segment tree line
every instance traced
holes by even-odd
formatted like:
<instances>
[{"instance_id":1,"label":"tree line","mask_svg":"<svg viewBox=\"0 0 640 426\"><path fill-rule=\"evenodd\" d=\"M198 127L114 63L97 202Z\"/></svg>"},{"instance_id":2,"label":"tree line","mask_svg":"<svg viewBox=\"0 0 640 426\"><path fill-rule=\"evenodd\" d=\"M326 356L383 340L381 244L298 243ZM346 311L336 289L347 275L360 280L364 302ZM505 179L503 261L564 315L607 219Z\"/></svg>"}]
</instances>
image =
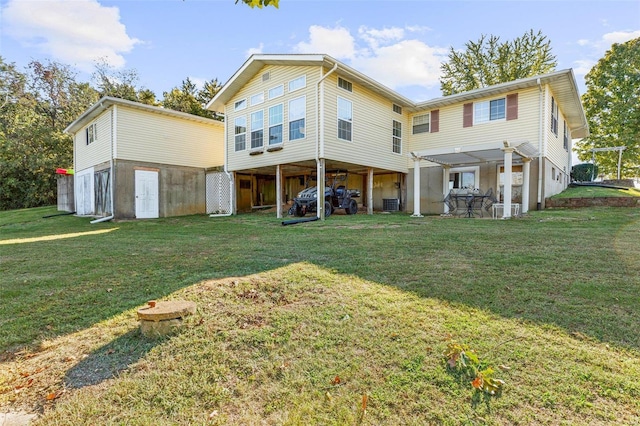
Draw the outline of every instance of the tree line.
<instances>
[{"instance_id":1,"label":"tree line","mask_svg":"<svg viewBox=\"0 0 640 426\"><path fill-rule=\"evenodd\" d=\"M222 119L203 107L221 87L217 79L207 80L200 89L187 77L180 85L162 93L162 99L157 99L154 92L139 85L139 78L135 70L115 70L104 61L97 61L91 82L78 81L77 74L70 66L54 61L31 61L22 72L14 63L10 63L0 56L0 210L26 208L56 203L56 179L54 172L57 167L71 167L73 163L73 146L71 137L63 132L66 127L103 96L110 96L157 106L215 119Z\"/></svg>"},{"instance_id":2,"label":"tree line","mask_svg":"<svg viewBox=\"0 0 640 426\"><path fill-rule=\"evenodd\" d=\"M200 89L187 77L181 84L162 94L162 99L157 99L155 93L139 85L139 78L135 70L115 70L104 61L97 61L91 82L78 81L76 72L67 65L52 61L31 61L23 72L0 56L0 210L56 204L56 181L53 172L57 167L69 167L73 162L73 147L71 138L63 129L103 96L111 96L221 120L203 106L216 95L221 86L217 79L208 80ZM626 146L622 170L624 176L637 176L640 170L640 94L640 38L620 44L615 44L586 76L587 90L582 99L591 134L576 145L581 161L591 160L590 148ZM501 41L499 37L482 35L478 40L467 42L463 51L451 48L447 59L441 66L441 89L444 96L555 71L557 64L549 39L539 31L530 30L513 40ZM606 153L596 153L599 169L604 173L615 173L618 159ZM241 0L252 7L277 6L276 0Z\"/></svg>"}]
</instances>

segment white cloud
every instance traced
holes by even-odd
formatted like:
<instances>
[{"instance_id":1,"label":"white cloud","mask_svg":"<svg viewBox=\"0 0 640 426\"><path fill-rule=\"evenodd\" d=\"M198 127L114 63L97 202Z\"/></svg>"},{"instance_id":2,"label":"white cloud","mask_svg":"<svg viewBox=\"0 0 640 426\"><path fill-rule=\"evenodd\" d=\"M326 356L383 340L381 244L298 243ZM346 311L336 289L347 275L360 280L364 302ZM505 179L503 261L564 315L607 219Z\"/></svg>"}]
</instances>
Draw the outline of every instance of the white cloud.
<instances>
[{"instance_id":1,"label":"white cloud","mask_svg":"<svg viewBox=\"0 0 640 426\"><path fill-rule=\"evenodd\" d=\"M56 60L76 66L84 71L92 71L96 60L104 58L108 64L116 68L124 66L125 60L122 54L129 52L142 41L128 36L125 26L120 22L119 8L113 7L104 7L95 0L83 0L67 1L63 0L31 1L9 0L2 9L2 20L3 32L27 46L32 46L51 56Z\"/></svg>"},{"instance_id":2,"label":"white cloud","mask_svg":"<svg viewBox=\"0 0 640 426\"><path fill-rule=\"evenodd\" d=\"M316 25L312 25L309 29L309 42L301 42L294 46L294 52L299 53L321 53L330 55L341 60L353 58L356 53L355 40L348 29L342 27L328 28Z\"/></svg>"},{"instance_id":3,"label":"white cloud","mask_svg":"<svg viewBox=\"0 0 640 426\"><path fill-rule=\"evenodd\" d=\"M640 37L640 30L636 30L634 31L617 31L608 33L603 35L602 40L604 44L610 46L606 48L608 49L613 43L623 43L630 40Z\"/></svg>"},{"instance_id":4,"label":"white cloud","mask_svg":"<svg viewBox=\"0 0 640 426\"><path fill-rule=\"evenodd\" d=\"M582 76L587 74L596 63L596 61L586 59L584 60L578 60L574 61L575 67L574 66L574 71L577 76Z\"/></svg>"},{"instance_id":5,"label":"white cloud","mask_svg":"<svg viewBox=\"0 0 640 426\"><path fill-rule=\"evenodd\" d=\"M357 37L353 36L349 30L343 27L329 28L314 25L309 28L309 39L294 46L294 51L300 53L325 53L344 61L358 70L396 91L399 87L418 86L433 88L439 84L441 62L446 59L448 48L430 46L421 40L413 39L406 39L407 33L423 32L429 29L425 27L395 27L378 29L361 26L358 30Z\"/></svg>"},{"instance_id":6,"label":"white cloud","mask_svg":"<svg viewBox=\"0 0 640 426\"><path fill-rule=\"evenodd\" d=\"M264 43L260 43L258 47L248 49L246 52L246 56L249 57L254 54L259 54L263 53L264 45Z\"/></svg>"}]
</instances>

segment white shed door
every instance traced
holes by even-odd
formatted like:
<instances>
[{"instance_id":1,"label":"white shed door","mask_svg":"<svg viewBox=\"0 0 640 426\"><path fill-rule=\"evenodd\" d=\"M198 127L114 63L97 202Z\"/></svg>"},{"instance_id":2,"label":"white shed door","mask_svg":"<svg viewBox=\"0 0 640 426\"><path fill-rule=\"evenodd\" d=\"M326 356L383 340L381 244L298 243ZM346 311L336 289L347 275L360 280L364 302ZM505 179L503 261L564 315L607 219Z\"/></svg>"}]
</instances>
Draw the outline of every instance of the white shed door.
<instances>
[{"instance_id":1,"label":"white shed door","mask_svg":"<svg viewBox=\"0 0 640 426\"><path fill-rule=\"evenodd\" d=\"M92 201L92 187L93 173L90 171L78 175L76 181L77 188L76 191L76 213L79 215L89 215L93 214Z\"/></svg>"},{"instance_id":2,"label":"white shed door","mask_svg":"<svg viewBox=\"0 0 640 426\"><path fill-rule=\"evenodd\" d=\"M158 172L154 171L135 170L135 206L136 218L158 218L159 216L158 178Z\"/></svg>"}]
</instances>

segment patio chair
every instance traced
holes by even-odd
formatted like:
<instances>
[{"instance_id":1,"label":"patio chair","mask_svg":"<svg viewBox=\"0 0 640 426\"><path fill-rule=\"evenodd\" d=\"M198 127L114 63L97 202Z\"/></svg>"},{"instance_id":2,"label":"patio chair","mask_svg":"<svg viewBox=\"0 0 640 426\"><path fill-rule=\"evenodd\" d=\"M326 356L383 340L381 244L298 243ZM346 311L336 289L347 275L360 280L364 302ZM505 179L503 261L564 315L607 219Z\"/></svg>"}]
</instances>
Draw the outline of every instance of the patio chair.
<instances>
[{"instance_id":1,"label":"patio chair","mask_svg":"<svg viewBox=\"0 0 640 426\"><path fill-rule=\"evenodd\" d=\"M448 214L453 214L456 208L455 198L453 196L453 191L450 191L446 196L443 201L444 203L448 208Z\"/></svg>"},{"instance_id":2,"label":"patio chair","mask_svg":"<svg viewBox=\"0 0 640 426\"><path fill-rule=\"evenodd\" d=\"M488 213L491 208L492 205L498 201L494 194L493 193L493 188L489 188L485 195L483 202L483 207Z\"/></svg>"}]
</instances>

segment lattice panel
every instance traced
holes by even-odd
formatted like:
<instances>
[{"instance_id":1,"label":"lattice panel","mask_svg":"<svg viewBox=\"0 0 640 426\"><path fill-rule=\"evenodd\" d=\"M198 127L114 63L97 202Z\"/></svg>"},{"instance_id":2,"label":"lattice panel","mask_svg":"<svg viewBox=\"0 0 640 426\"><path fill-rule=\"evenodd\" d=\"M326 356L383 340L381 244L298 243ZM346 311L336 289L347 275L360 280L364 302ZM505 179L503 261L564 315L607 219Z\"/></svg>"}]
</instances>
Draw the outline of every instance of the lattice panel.
<instances>
[{"instance_id":1,"label":"lattice panel","mask_svg":"<svg viewBox=\"0 0 640 426\"><path fill-rule=\"evenodd\" d=\"M232 181L230 176L223 172L206 173L206 205L208 214L232 214Z\"/></svg>"}]
</instances>

